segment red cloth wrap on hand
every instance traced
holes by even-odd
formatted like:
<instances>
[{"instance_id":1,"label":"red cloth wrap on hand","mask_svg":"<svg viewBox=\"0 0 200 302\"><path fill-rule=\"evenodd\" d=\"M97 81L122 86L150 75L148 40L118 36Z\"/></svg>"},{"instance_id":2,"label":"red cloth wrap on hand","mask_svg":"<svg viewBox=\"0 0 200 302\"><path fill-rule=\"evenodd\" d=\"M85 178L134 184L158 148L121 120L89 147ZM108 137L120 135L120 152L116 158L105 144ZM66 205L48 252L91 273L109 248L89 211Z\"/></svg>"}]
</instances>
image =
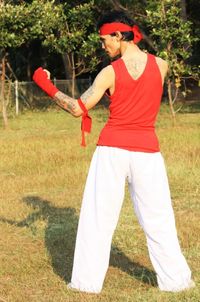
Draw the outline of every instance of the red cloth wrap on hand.
<instances>
[{"instance_id":1,"label":"red cloth wrap on hand","mask_svg":"<svg viewBox=\"0 0 200 302\"><path fill-rule=\"evenodd\" d=\"M34 72L33 77L33 81L45 92L52 98L53 98L58 91L59 91L56 86L54 86L52 82L48 79L48 75L46 71L41 67L40 67Z\"/></svg>"},{"instance_id":2,"label":"red cloth wrap on hand","mask_svg":"<svg viewBox=\"0 0 200 302\"><path fill-rule=\"evenodd\" d=\"M85 137L85 132L90 133L91 131L92 122L92 118L88 115L88 111L85 106L81 99L79 97L78 102L78 103L83 112L82 117L81 129L82 131L82 141L81 145L84 146L86 146Z\"/></svg>"},{"instance_id":3,"label":"red cloth wrap on hand","mask_svg":"<svg viewBox=\"0 0 200 302\"><path fill-rule=\"evenodd\" d=\"M111 23L106 23L101 27L99 33L101 34L99 35L104 35L111 34L117 31L124 32L132 31L134 33L134 37L133 42L136 44L140 42L143 38L143 36L139 29L140 28L136 25L135 25L132 27L126 24L119 22L113 22Z\"/></svg>"}]
</instances>

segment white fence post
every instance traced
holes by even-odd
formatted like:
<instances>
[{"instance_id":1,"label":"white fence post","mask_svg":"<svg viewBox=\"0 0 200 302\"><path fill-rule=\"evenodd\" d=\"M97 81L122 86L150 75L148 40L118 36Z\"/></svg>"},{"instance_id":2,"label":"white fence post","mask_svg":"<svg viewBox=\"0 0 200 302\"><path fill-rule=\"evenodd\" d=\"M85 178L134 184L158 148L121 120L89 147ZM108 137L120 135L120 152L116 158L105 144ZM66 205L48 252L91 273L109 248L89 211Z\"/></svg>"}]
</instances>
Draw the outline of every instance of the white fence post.
<instances>
[{"instance_id":1,"label":"white fence post","mask_svg":"<svg viewBox=\"0 0 200 302\"><path fill-rule=\"evenodd\" d=\"M19 101L18 86L18 80L15 80L14 84L15 82L15 101L16 111L16 115L20 114L19 113Z\"/></svg>"}]
</instances>

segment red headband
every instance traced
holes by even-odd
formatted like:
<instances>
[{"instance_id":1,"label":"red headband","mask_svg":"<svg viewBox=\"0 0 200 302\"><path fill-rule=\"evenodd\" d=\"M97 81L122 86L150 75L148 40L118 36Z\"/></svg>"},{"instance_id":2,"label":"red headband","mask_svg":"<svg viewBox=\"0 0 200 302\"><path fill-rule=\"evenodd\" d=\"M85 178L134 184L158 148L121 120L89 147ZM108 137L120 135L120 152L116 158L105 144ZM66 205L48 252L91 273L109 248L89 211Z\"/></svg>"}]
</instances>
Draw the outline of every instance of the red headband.
<instances>
[{"instance_id":1,"label":"red headband","mask_svg":"<svg viewBox=\"0 0 200 302\"><path fill-rule=\"evenodd\" d=\"M132 27L123 23L118 22L115 22L111 23L107 23L103 25L100 29L100 35L105 35L113 33L117 31L124 32L132 31L134 34L134 40L133 38L134 43L136 43L141 42L139 41L143 39L143 36L139 29L139 27L135 25Z\"/></svg>"}]
</instances>

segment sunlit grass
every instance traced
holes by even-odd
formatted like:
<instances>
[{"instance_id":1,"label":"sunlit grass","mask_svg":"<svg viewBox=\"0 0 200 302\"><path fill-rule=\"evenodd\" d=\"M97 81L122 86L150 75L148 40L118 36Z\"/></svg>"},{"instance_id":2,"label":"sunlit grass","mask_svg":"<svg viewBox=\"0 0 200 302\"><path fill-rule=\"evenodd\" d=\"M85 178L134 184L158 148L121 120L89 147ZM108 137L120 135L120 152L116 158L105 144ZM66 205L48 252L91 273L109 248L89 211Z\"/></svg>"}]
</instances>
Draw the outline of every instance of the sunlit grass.
<instances>
[{"instance_id":1,"label":"sunlit grass","mask_svg":"<svg viewBox=\"0 0 200 302\"><path fill-rule=\"evenodd\" d=\"M109 301L124 302L141 301L145 302L186 301L200 301L200 292L198 288L200 276L200 243L198 239L200 231L200 208L199 204L200 190L200 111L190 108L178 114L175 126L165 105L163 105L158 119L157 128L162 152L166 162L177 223L178 233L183 251L192 269L197 286L194 290L176 294L160 292L156 286L155 276L148 255L144 235L135 217L129 195L127 191L118 226L114 236L109 270L107 274L102 294L97 296L85 294L72 293L67 290L66 283L70 280L76 232L82 195L89 165L100 130L105 122L107 115L107 110L103 107L92 111L93 121L93 129L91 135L87 136L87 148L80 147L81 140L80 121L71 117L62 111L38 112L32 113L28 112L10 121L10 131L0 130L0 152L1 156L0 165L0 243L1 247L0 258L0 301L18 302L56 302Z\"/></svg>"}]
</instances>

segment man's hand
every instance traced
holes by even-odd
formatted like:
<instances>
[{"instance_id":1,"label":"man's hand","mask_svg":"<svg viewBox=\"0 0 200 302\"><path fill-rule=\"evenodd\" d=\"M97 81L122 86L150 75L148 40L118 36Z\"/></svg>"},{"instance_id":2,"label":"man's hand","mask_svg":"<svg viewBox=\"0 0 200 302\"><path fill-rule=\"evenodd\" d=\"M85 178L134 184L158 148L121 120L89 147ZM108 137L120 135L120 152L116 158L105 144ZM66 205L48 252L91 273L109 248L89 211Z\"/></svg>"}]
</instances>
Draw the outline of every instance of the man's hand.
<instances>
[{"instance_id":1,"label":"man's hand","mask_svg":"<svg viewBox=\"0 0 200 302\"><path fill-rule=\"evenodd\" d=\"M40 67L34 72L33 77L33 81L44 91L52 98L54 98L55 94L59 91L53 84L50 80L50 73L46 70L41 67Z\"/></svg>"}]
</instances>

